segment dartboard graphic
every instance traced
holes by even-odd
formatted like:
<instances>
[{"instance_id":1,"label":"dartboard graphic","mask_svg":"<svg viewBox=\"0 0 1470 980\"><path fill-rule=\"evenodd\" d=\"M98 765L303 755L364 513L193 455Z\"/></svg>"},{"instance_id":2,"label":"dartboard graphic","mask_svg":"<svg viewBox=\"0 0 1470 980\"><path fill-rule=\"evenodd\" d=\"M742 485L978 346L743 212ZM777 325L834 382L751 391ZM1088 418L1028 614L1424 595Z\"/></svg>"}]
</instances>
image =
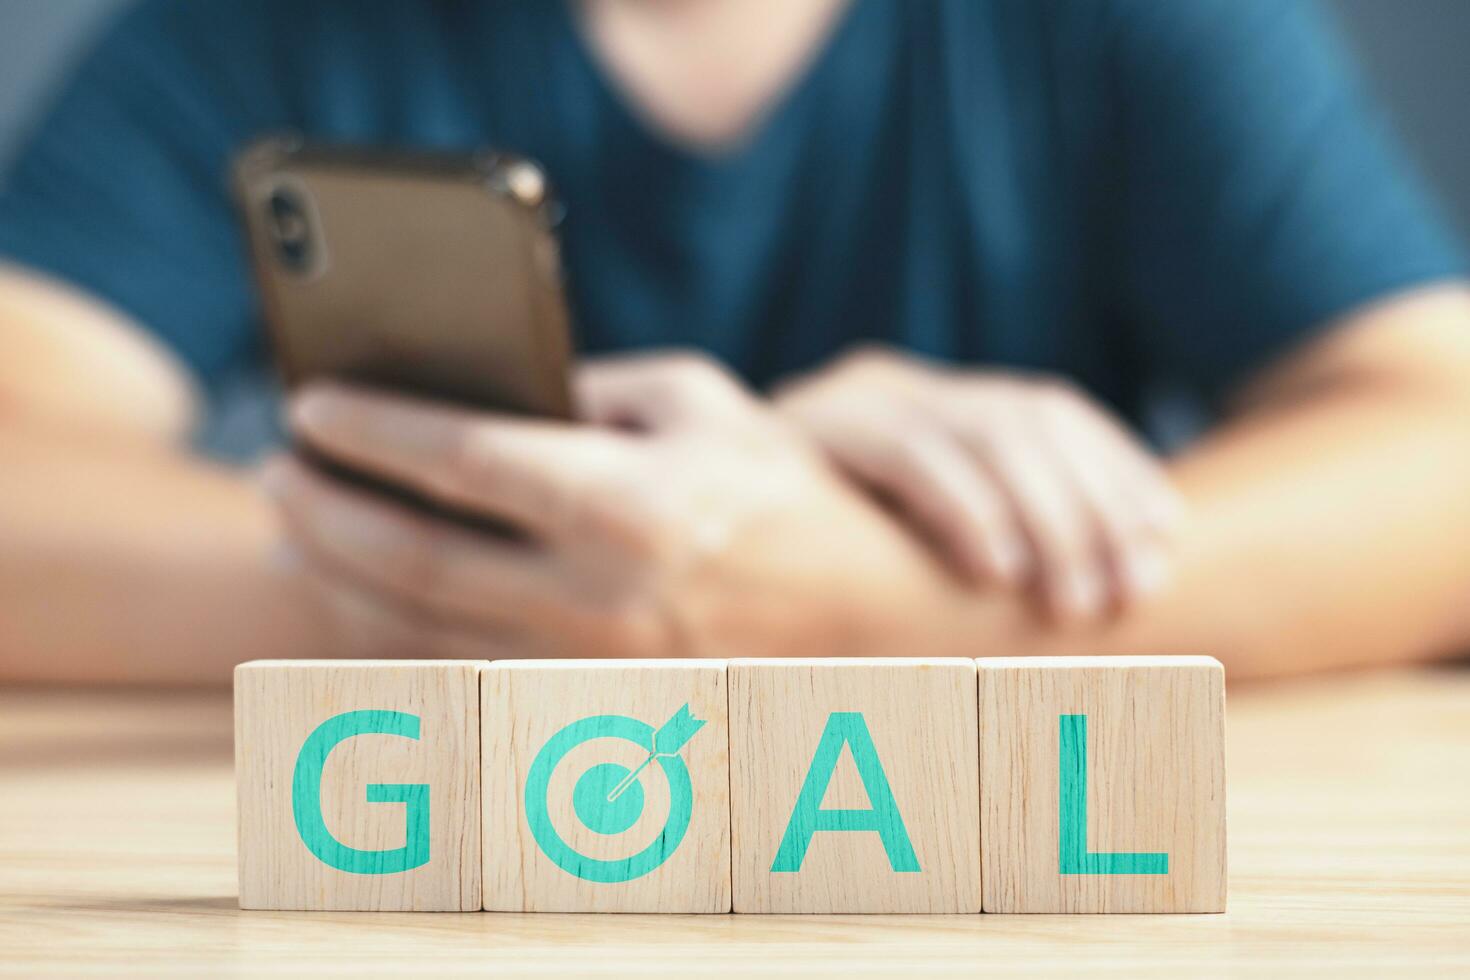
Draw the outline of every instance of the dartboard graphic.
<instances>
[{"instance_id":1,"label":"dartboard graphic","mask_svg":"<svg viewBox=\"0 0 1470 980\"><path fill-rule=\"evenodd\" d=\"M620 715L597 715L575 721L555 733L538 752L528 772L523 796L526 819L540 850L561 869L578 878L601 883L621 883L644 876L663 864L677 849L688 829L693 811L693 788L688 768L678 752L706 722L693 718L686 703L657 729L642 720Z\"/></svg>"}]
</instances>

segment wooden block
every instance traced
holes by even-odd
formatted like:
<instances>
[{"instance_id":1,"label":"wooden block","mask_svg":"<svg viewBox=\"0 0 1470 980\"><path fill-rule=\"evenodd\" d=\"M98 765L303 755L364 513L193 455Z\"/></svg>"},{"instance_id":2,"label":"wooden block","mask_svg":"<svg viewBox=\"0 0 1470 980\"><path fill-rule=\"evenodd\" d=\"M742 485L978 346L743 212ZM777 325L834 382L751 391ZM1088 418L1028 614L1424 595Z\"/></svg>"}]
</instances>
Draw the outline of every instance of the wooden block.
<instances>
[{"instance_id":1,"label":"wooden block","mask_svg":"<svg viewBox=\"0 0 1470 980\"><path fill-rule=\"evenodd\" d=\"M732 827L735 911L749 913L975 913L981 909L975 669L972 661L957 659L836 659L832 660L735 660L730 663Z\"/></svg>"},{"instance_id":2,"label":"wooden block","mask_svg":"<svg viewBox=\"0 0 1470 980\"><path fill-rule=\"evenodd\" d=\"M724 913L730 911L728 716L725 663L721 661L501 661L486 669L481 682L485 909L494 911Z\"/></svg>"},{"instance_id":3,"label":"wooden block","mask_svg":"<svg viewBox=\"0 0 1470 980\"><path fill-rule=\"evenodd\" d=\"M1078 657L978 659L984 902L985 912L1096 913L1119 912L1222 912L1226 893L1224 729L1224 680L1222 664L1210 657Z\"/></svg>"},{"instance_id":4,"label":"wooden block","mask_svg":"<svg viewBox=\"0 0 1470 980\"><path fill-rule=\"evenodd\" d=\"M481 902L478 663L442 661L255 661L235 668L235 750L238 802L240 906L247 909L449 911L479 910Z\"/></svg>"}]
</instances>

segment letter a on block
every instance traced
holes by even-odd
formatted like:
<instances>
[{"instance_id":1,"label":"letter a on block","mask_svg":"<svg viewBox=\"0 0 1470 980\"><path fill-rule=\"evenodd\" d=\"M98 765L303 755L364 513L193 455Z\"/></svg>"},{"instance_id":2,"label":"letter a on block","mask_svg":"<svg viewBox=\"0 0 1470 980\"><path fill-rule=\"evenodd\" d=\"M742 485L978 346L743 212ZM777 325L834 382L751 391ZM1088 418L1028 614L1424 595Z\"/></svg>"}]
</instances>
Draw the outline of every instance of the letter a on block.
<instances>
[{"instance_id":1,"label":"letter a on block","mask_svg":"<svg viewBox=\"0 0 1470 980\"><path fill-rule=\"evenodd\" d=\"M920 872L919 863L867 725L861 712L833 712L829 717L771 868L772 872L799 872L812 838L819 831L875 832L879 835L893 872ZM822 809L821 804L837 766L843 745L848 746L870 802L869 809Z\"/></svg>"},{"instance_id":2,"label":"letter a on block","mask_svg":"<svg viewBox=\"0 0 1470 980\"><path fill-rule=\"evenodd\" d=\"M973 661L956 659L734 659L729 666L731 827L734 911L738 913L972 913L980 911L980 843L975 671Z\"/></svg>"},{"instance_id":3,"label":"letter a on block","mask_svg":"<svg viewBox=\"0 0 1470 980\"><path fill-rule=\"evenodd\" d=\"M1219 661L1201 656L983 658L977 661L984 911L1008 913L1216 912L1225 910L1224 674Z\"/></svg>"}]
</instances>

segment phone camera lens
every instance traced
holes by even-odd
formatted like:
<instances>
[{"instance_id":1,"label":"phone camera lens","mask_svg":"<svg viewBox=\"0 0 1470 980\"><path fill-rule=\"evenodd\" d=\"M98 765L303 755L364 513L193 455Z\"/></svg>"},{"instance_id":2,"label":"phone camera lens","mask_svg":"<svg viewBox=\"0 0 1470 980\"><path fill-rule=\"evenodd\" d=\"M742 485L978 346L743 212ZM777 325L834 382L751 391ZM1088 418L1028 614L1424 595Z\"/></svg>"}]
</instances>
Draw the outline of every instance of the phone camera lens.
<instances>
[{"instance_id":1,"label":"phone camera lens","mask_svg":"<svg viewBox=\"0 0 1470 980\"><path fill-rule=\"evenodd\" d=\"M288 268L296 272L304 272L311 266L313 237L308 212L304 202L298 193L290 188L281 187L273 190L267 200L268 228L279 260Z\"/></svg>"}]
</instances>

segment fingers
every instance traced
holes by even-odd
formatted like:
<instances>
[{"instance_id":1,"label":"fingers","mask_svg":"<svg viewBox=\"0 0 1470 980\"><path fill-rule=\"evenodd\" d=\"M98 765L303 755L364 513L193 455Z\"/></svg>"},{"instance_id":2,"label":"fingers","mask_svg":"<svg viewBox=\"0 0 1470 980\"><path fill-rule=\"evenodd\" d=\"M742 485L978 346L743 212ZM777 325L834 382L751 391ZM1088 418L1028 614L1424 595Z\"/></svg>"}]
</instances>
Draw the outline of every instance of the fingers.
<instances>
[{"instance_id":1,"label":"fingers","mask_svg":"<svg viewBox=\"0 0 1470 980\"><path fill-rule=\"evenodd\" d=\"M335 483L293 460L275 460L264 479L277 501L291 538L310 560L373 592L424 613L481 625L503 626L555 615L566 603L564 587L545 552L530 544L500 540L424 516Z\"/></svg>"},{"instance_id":2,"label":"fingers","mask_svg":"<svg viewBox=\"0 0 1470 980\"><path fill-rule=\"evenodd\" d=\"M377 392L368 392L333 384L313 386L293 401L290 419L293 430L314 449L355 469L362 470L451 507L513 522L536 536L554 537L579 528L578 506L599 483L631 465L629 449L615 434L544 421L489 415Z\"/></svg>"},{"instance_id":3,"label":"fingers","mask_svg":"<svg viewBox=\"0 0 1470 980\"><path fill-rule=\"evenodd\" d=\"M1163 534L1168 534L1175 530L1183 519L1186 509L1183 497L1173 485L1161 460L1122 425L1104 412L1094 410L1068 413L1079 427L1079 436L1088 446L1096 446L1103 456L1114 464L1107 472L1116 480L1118 491L1130 497L1141 519L1149 526Z\"/></svg>"},{"instance_id":4,"label":"fingers","mask_svg":"<svg viewBox=\"0 0 1470 980\"><path fill-rule=\"evenodd\" d=\"M446 646L474 636L513 648L522 656L566 656L569 650L600 656L655 656L668 645L667 625L654 610L630 601L639 595L637 573L613 554L599 564L597 549L582 542L575 564L558 552L529 542L509 541L420 514L323 477L295 460L274 460L265 475L266 486L277 501L290 537L311 563L326 570L332 578L406 613L439 627L438 636Z\"/></svg>"},{"instance_id":5,"label":"fingers","mask_svg":"<svg viewBox=\"0 0 1470 980\"><path fill-rule=\"evenodd\" d=\"M945 542L957 565L972 577L1007 583L1021 582L1030 560L1010 506L992 480L970 463L961 447L952 439L935 437L914 439L898 444L900 452L882 472L894 475L887 485L939 542Z\"/></svg>"},{"instance_id":6,"label":"fingers","mask_svg":"<svg viewBox=\"0 0 1470 980\"><path fill-rule=\"evenodd\" d=\"M1107 604L1108 584L1094 558L1093 531L1089 517L1063 469L1029 429L1025 416L1017 416L1008 421L968 427L964 437L979 463L994 475L1026 536L1030 548L1034 580L1049 610L1061 618L1082 618L1098 615Z\"/></svg>"},{"instance_id":7,"label":"fingers","mask_svg":"<svg viewBox=\"0 0 1470 980\"><path fill-rule=\"evenodd\" d=\"M1132 451L1099 441L1085 426L1065 417L1040 420L1041 438L1074 494L1075 504L1083 512L1087 547L1079 559L1095 566L1097 576L1108 584L1109 598L1115 604L1129 604L1146 598L1164 586L1169 574L1166 516L1157 502L1138 490L1149 481L1138 475L1143 468L1129 458ZM1073 609L1072 614L1095 612ZM1158 499L1164 499L1164 491L1158 490Z\"/></svg>"},{"instance_id":8,"label":"fingers","mask_svg":"<svg viewBox=\"0 0 1470 980\"><path fill-rule=\"evenodd\" d=\"M698 354L682 352L645 355L624 355L590 360L580 367L575 378L577 400L586 421L605 426L642 431L660 431L727 418L739 418L749 413L755 400L728 371L713 360Z\"/></svg>"},{"instance_id":9,"label":"fingers","mask_svg":"<svg viewBox=\"0 0 1470 980\"><path fill-rule=\"evenodd\" d=\"M1015 376L939 371L879 351L848 357L831 369L787 387L780 395L781 409L862 484L899 503L911 526L963 571L978 579L1033 585L1049 611L1060 619L1086 619L1141 599L1165 586L1169 573L1169 539L1183 509L1161 463L1107 412L1064 384Z\"/></svg>"},{"instance_id":10,"label":"fingers","mask_svg":"<svg viewBox=\"0 0 1470 980\"><path fill-rule=\"evenodd\" d=\"M1019 582L1026 573L1028 550L1008 502L993 481L975 464L963 447L943 431L908 416L892 402L853 401L844 405L794 404L792 409L836 464L860 483L898 505L918 530L966 577L1011 583Z\"/></svg>"},{"instance_id":11,"label":"fingers","mask_svg":"<svg viewBox=\"0 0 1470 980\"><path fill-rule=\"evenodd\" d=\"M1063 620L1092 618L1111 608L1139 601L1163 587L1169 576L1167 540L1181 506L1160 464L1086 400L1061 389L1033 392L1030 397L961 423L967 443L1006 490L1033 549L1037 568L1036 583L1051 612Z\"/></svg>"},{"instance_id":12,"label":"fingers","mask_svg":"<svg viewBox=\"0 0 1470 980\"><path fill-rule=\"evenodd\" d=\"M412 659L487 660L537 657L546 655L526 637L507 631L482 627L471 629L448 624L417 609L387 600L384 596L367 591L341 577L328 575L311 569L311 588L330 623L331 646L323 653L335 657L362 659Z\"/></svg>"}]
</instances>

